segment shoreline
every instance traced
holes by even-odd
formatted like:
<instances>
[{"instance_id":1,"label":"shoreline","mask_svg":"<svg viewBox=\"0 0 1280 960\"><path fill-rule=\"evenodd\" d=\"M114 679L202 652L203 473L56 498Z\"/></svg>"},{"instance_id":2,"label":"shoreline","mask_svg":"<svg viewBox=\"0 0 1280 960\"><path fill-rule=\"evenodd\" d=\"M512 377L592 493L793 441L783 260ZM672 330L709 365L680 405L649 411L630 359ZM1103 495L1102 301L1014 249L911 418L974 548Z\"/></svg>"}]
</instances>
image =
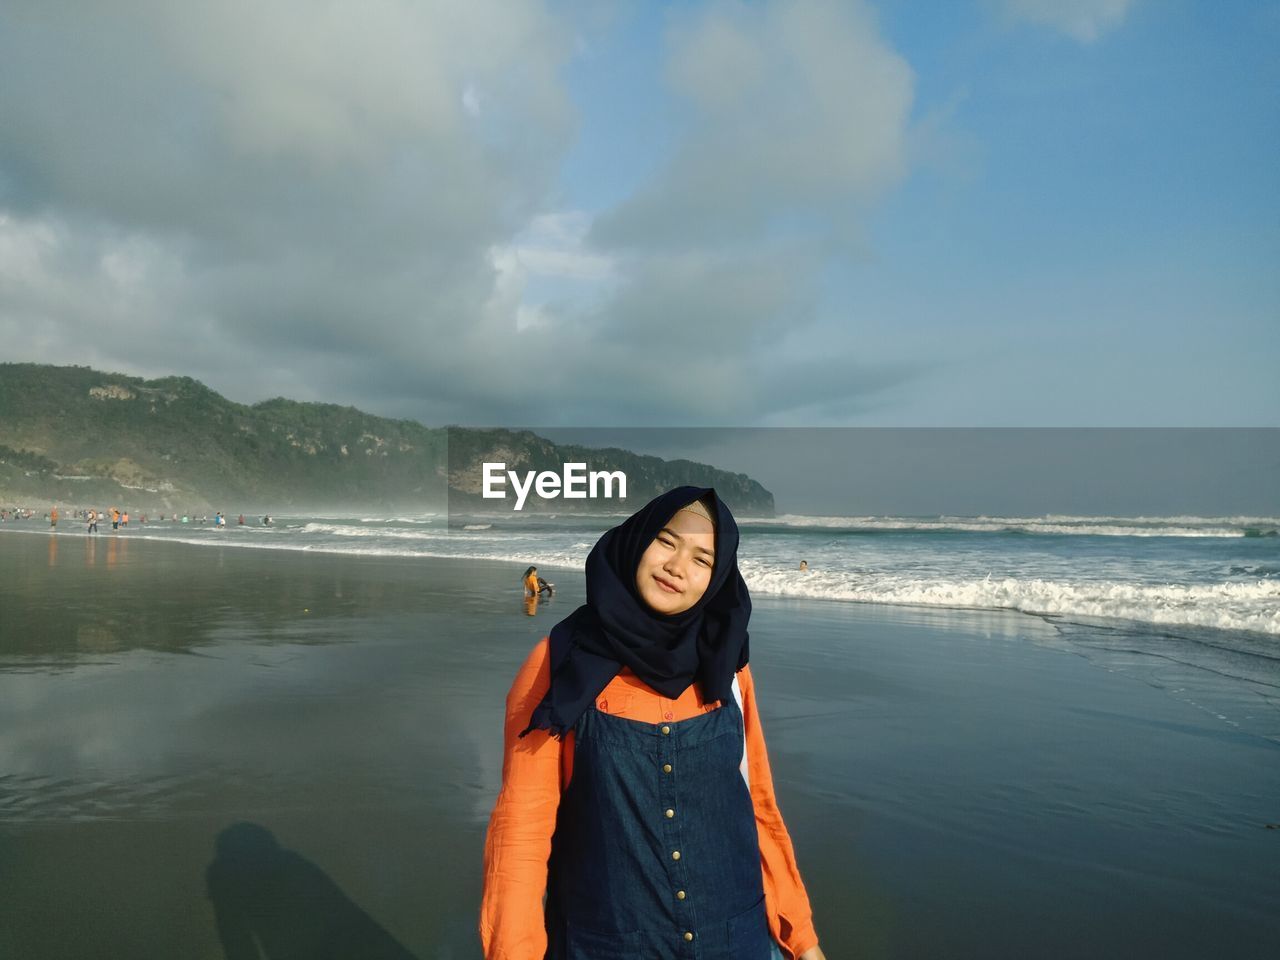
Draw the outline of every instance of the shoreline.
<instances>
[{"instance_id":1,"label":"shoreline","mask_svg":"<svg viewBox=\"0 0 1280 960\"><path fill-rule=\"evenodd\" d=\"M149 534L141 524L126 530L111 530L109 521L99 520L99 533L90 535L83 529L50 529L46 521L34 518L17 522L43 525L35 529L15 529L7 523L0 523L0 538L8 533L78 539L120 537L135 541L176 544L200 548L217 547L258 551L277 551L294 555L321 555L359 559L402 559L408 561L447 561L453 563L488 563L520 566L535 563L542 568L582 575L583 567L535 557L470 556L421 550L393 550L375 547L363 549L307 544L296 545L271 543L221 542L178 535ZM1167 622L1110 616L1025 610L1010 606L987 606L932 603L889 602L813 594L780 593L756 588L752 600L801 600L891 611L901 609L948 611L955 613L1006 613L1039 621L1056 629L1060 627L1101 630L1132 629L1156 635L1167 635L1174 631L1189 636L1200 635L1243 638L1247 641L1264 644L1280 642L1280 634L1244 628L1178 622ZM212 536L232 536L237 524L230 522L220 530L211 523L178 525L195 530L209 531ZM315 520L350 519L345 517L298 517L283 515L275 520L302 519ZM81 518L73 518L70 522L78 528L87 526ZM60 519L60 527L69 522ZM260 525L245 523L255 529ZM171 521L149 521L167 524Z\"/></svg>"},{"instance_id":2,"label":"shoreline","mask_svg":"<svg viewBox=\"0 0 1280 960\"><path fill-rule=\"evenodd\" d=\"M1082 618L1029 612L1012 608L879 603L818 596L753 593L756 616L784 611L829 623L847 623L854 629L916 625L940 632L1014 639L1046 650L1070 653L1104 672L1118 674L1192 704L1222 725L1280 744L1280 661L1272 634L1208 627L1185 627L1175 632L1159 624L1115 618ZM81 531L5 530L0 526L0 546L7 531L41 537L52 546L64 541L106 545L106 563L113 563L113 551L126 552L128 544L156 545L156 561L169 565L165 555L171 549L177 559L188 553L184 548L222 548L231 559L239 553L258 558L272 570L313 559L336 570L346 567L370 580L389 575L398 584L454 583L515 605L524 597L517 575L525 562L504 558L379 551L332 550L322 547L223 542L110 531L92 536ZM537 623L549 615L557 620L586 601L582 569L543 563L543 567L574 574L558 578L555 600L540 602ZM226 535L207 527L212 538Z\"/></svg>"}]
</instances>

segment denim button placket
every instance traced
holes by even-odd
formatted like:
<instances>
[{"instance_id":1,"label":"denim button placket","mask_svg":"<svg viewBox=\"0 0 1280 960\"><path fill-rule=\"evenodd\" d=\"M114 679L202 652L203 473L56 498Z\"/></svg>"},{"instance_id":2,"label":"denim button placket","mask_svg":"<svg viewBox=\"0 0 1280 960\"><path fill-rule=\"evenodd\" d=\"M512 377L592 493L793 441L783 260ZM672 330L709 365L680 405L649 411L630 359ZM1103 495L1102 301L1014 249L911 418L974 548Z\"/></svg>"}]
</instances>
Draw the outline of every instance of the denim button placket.
<instances>
[{"instance_id":1,"label":"denim button placket","mask_svg":"<svg viewBox=\"0 0 1280 960\"><path fill-rule=\"evenodd\" d=\"M737 767L741 754L742 722L740 712L731 704L687 720L642 724L595 709L579 720L575 777L562 803L571 806L588 797L610 799L610 786L634 777L633 788L619 795L618 813L626 811L625 795L644 798L645 816L658 818L656 830L652 820L614 835L637 844L638 858L627 857L626 863L651 864L652 874L637 873L632 881L637 900L618 902L643 904L647 894L656 899L628 918L629 929L643 927L649 918L659 921L640 934L639 955L698 960L731 956L738 960L763 960L768 954L738 948L746 944L722 922L725 908L763 895L757 854L754 869L720 870L730 848L708 843L708 837L724 836L724 826L754 833L754 816ZM615 872L585 880L603 867L598 839L575 828L588 820L572 816L561 823L553 842L553 864L560 863L558 894L547 906L556 921L574 926L580 913L585 926L609 922L577 907L597 903L602 883L613 896L620 896ZM553 960L567 960L564 941L554 936L548 955ZM575 791L578 781L594 783L604 793ZM608 771L599 780L583 781L593 770ZM729 938L727 955L721 942L721 927ZM724 810L736 811L728 821L721 820ZM645 861L646 850L656 856Z\"/></svg>"},{"instance_id":2,"label":"denim button placket","mask_svg":"<svg viewBox=\"0 0 1280 960\"><path fill-rule=\"evenodd\" d=\"M672 899L680 925L686 930L692 929L693 919L691 903L687 898L687 863L681 854L682 840L678 818L666 814L675 809L678 782L675 773L679 766L680 725L661 724L657 726L658 806L653 815L659 819L665 845L670 854L666 863ZM681 955L694 956L694 950L688 938L682 938L679 944Z\"/></svg>"}]
</instances>

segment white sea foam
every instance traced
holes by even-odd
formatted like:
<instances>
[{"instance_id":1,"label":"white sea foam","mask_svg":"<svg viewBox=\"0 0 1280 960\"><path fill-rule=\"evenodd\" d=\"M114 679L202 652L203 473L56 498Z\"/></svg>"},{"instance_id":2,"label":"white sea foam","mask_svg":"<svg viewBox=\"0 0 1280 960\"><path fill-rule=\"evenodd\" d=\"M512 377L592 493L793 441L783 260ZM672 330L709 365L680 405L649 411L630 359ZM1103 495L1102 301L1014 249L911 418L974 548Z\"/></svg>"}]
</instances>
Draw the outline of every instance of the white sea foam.
<instances>
[{"instance_id":1,"label":"white sea foam","mask_svg":"<svg viewBox=\"0 0 1280 960\"><path fill-rule=\"evenodd\" d=\"M453 556L473 556L466 545L485 542L511 544L548 543L546 536L533 531L490 531L493 525L474 525L465 527L463 532L450 530L441 526L433 530L368 527L346 524L307 523L286 533L299 534L312 539L312 548L324 545L340 549L336 544L328 545L315 542L315 538L335 538L339 540L406 541L429 543L454 543L458 550L444 555Z\"/></svg>"},{"instance_id":2,"label":"white sea foam","mask_svg":"<svg viewBox=\"0 0 1280 960\"><path fill-rule=\"evenodd\" d=\"M447 540L452 535L444 528L434 532L419 530L400 530L372 527L363 527L350 524L331 524L310 522L299 528L302 534L317 534L353 538L412 540Z\"/></svg>"},{"instance_id":3,"label":"white sea foam","mask_svg":"<svg viewBox=\"0 0 1280 960\"><path fill-rule=\"evenodd\" d=\"M803 529L819 528L833 530L887 532L968 532L972 533L1017 532L1033 534L1129 537L1246 537L1252 531L1266 532L1280 529L1280 518L1252 518L1248 517L1216 518L1179 517L1172 518L1076 517L1057 515L1034 518L1029 517L957 516L922 517L861 516L810 516L786 514L773 518L744 521L756 525Z\"/></svg>"},{"instance_id":4,"label":"white sea foam","mask_svg":"<svg viewBox=\"0 0 1280 960\"><path fill-rule=\"evenodd\" d=\"M750 521L739 559L753 591L765 595L916 606L1005 609L1070 618L1108 617L1158 624L1212 627L1280 635L1280 539L1237 539L1247 530L1269 530L1274 517L1053 517L781 517L771 521ZM352 555L471 559L581 570L599 532L576 514L561 526L542 522L496 529L486 518L472 518L466 529L449 529L443 519L277 517L273 526L149 525L118 534L131 539L163 539L192 544ZM1012 528L1027 532L1112 535L1110 540L1001 535ZM854 539L837 535L840 530L877 530L878 535ZM802 575L796 568L799 556L807 557L813 572ZM72 527L58 537L85 535ZM48 534L33 525L24 532ZM24 525L5 526L22 533ZM972 535L956 538L955 529Z\"/></svg>"},{"instance_id":5,"label":"white sea foam","mask_svg":"<svg viewBox=\"0 0 1280 960\"><path fill-rule=\"evenodd\" d=\"M1157 624L1199 626L1231 630L1246 630L1280 635L1280 582L1270 580L1190 585L1160 585L1113 581L1061 581L1033 578L914 578L906 576L835 571L802 573L747 561L741 565L750 590L762 594L897 605L1008 609L1042 615L1119 618Z\"/></svg>"},{"instance_id":6,"label":"white sea foam","mask_svg":"<svg viewBox=\"0 0 1280 960\"><path fill-rule=\"evenodd\" d=\"M436 518L440 515L433 513L429 513L414 517L363 517L359 518L359 522L364 523L391 523L414 524L428 524L440 522ZM346 519L344 518L331 518L334 519Z\"/></svg>"}]
</instances>

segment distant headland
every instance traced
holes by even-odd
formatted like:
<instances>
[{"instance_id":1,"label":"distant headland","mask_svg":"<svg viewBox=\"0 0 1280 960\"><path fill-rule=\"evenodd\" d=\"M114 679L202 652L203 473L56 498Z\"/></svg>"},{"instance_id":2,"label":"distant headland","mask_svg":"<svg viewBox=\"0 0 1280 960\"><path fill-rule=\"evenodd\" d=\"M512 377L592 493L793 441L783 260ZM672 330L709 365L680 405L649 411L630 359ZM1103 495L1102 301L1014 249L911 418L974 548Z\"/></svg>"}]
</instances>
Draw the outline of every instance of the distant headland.
<instances>
[{"instance_id":1,"label":"distant headland","mask_svg":"<svg viewBox=\"0 0 1280 960\"><path fill-rule=\"evenodd\" d=\"M477 512L510 511L512 504L483 498L484 463L499 463L522 473L562 473L566 464L585 463L591 471L619 471L627 475L626 499L610 499L604 510L623 510L677 484L713 486L736 512L757 516L774 515L774 495L750 477L687 460L665 460L616 448L598 449L555 443L527 430L428 427L416 421L378 417L350 407L277 398L250 405L236 403L188 376L149 380L77 366L0 363L0 502L10 505L128 506L153 511L297 512L363 508L436 510L451 507ZM554 499L553 510L603 509L595 500ZM522 506L526 512L549 508L543 499L532 495Z\"/></svg>"}]
</instances>

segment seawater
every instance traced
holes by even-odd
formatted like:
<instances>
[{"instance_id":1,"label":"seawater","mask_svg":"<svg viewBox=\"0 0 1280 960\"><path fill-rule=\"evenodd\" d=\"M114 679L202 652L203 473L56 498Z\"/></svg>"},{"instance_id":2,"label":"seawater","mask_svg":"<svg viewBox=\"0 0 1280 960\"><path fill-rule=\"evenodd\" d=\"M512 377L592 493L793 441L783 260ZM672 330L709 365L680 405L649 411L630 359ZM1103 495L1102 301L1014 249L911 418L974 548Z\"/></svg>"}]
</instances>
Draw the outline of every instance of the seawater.
<instances>
[{"instance_id":1,"label":"seawater","mask_svg":"<svg viewBox=\"0 0 1280 960\"><path fill-rule=\"evenodd\" d=\"M1280 638L1280 517L875 517L776 516L741 520L740 566L753 594L909 606L1014 610L1069 622L1120 621L1156 628L1199 628ZM311 551L356 555L480 559L537 565L544 571L580 571L594 542L621 514L375 515L353 513L348 516L281 516L265 527L258 519L217 529L210 523L152 522L98 535L166 539L195 544ZM59 535L83 535L84 525L64 520ZM6 524L9 529L43 530L35 520Z\"/></svg>"},{"instance_id":2,"label":"seawater","mask_svg":"<svg viewBox=\"0 0 1280 960\"><path fill-rule=\"evenodd\" d=\"M169 957L218 960L241 956L246 925L288 938L277 952L313 956L316 930L361 936L350 955L374 957L391 936L418 960L476 958L483 832L501 780L503 708L510 680L531 645L584 597L580 569L554 570L544 556L558 542L574 564L613 517L520 520L367 516L285 518L271 528L139 527L92 537L35 523L0 525L0 608L0 958ZM989 958L1091 957L1249 960L1278 954L1280 919L1275 797L1280 796L1280 683L1274 635L1098 618L1091 627L1017 613L770 596L757 586L750 650L776 787L830 956ZM813 548L824 538L908 543L934 534L843 534L786 519L744 525L744 560L792 576L797 544L822 577L834 563ZM518 560L539 561L561 589L531 614L521 600ZM498 562L429 559L447 557L494 551Z\"/></svg>"}]
</instances>

